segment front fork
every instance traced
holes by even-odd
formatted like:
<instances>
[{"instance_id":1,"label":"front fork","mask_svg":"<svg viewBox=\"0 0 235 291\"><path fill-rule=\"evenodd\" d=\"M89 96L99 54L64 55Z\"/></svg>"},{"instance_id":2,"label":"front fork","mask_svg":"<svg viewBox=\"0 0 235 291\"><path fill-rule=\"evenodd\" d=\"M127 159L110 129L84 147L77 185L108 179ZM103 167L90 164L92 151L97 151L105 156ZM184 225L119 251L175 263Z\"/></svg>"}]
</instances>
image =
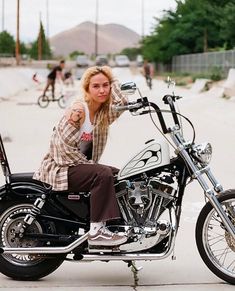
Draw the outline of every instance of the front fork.
<instances>
[{"instance_id":1,"label":"front fork","mask_svg":"<svg viewBox=\"0 0 235 291\"><path fill-rule=\"evenodd\" d=\"M182 139L181 138L180 134L174 133L174 135L172 135L172 138L178 147L177 150L178 152L184 160L191 170L193 174L193 177L196 178L203 189L206 197L207 197L213 207L217 212L223 223L230 234L232 235L233 239L235 239L235 228L234 226L226 214L223 208L217 198L215 192L219 193L223 191L223 187L222 186L216 179L213 175L210 169L208 166L202 169L198 169L193 162L190 157L188 153L185 149L181 142L178 141ZM207 174L206 175L210 181L213 186L214 190L210 188L207 184L205 178L204 180L203 174Z\"/></svg>"}]
</instances>

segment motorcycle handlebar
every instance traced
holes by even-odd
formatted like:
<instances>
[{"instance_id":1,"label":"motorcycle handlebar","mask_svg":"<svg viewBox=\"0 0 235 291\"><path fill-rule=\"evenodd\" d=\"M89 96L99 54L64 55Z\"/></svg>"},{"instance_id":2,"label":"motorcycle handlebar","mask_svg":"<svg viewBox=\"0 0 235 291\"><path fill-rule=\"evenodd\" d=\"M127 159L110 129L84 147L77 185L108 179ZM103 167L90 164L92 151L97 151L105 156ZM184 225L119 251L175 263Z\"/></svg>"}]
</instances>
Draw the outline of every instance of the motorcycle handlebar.
<instances>
[{"instance_id":1,"label":"motorcycle handlebar","mask_svg":"<svg viewBox=\"0 0 235 291\"><path fill-rule=\"evenodd\" d=\"M112 107L116 112L128 110L132 112L136 111L147 106L149 106L153 107L158 116L159 121L161 125L163 133L165 134L169 132L168 131L161 111L159 107L154 103L148 101L146 97L142 98L144 99L138 99L137 102L126 104L128 105L116 106L118 105L113 105Z\"/></svg>"},{"instance_id":2,"label":"motorcycle handlebar","mask_svg":"<svg viewBox=\"0 0 235 291\"><path fill-rule=\"evenodd\" d=\"M144 106L143 105L143 104L139 102L135 103L129 103L128 105L124 105L120 106L114 105L112 107L114 110L118 112L127 110L131 110L138 109Z\"/></svg>"}]
</instances>

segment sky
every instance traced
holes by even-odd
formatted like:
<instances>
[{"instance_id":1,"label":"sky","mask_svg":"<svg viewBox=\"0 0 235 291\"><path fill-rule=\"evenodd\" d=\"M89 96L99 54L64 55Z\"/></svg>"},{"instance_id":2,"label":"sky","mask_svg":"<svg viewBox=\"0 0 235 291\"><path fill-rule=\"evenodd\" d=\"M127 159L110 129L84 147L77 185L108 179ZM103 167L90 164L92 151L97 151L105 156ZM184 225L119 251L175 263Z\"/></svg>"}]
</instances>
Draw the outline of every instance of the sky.
<instances>
[{"instance_id":1,"label":"sky","mask_svg":"<svg viewBox=\"0 0 235 291\"><path fill-rule=\"evenodd\" d=\"M41 19L47 36L52 37L58 33L72 28L85 21L90 21L95 22L97 16L97 24L103 24L114 23L121 24L133 30L139 34L149 35L155 22L153 17L161 17L164 10L175 9L176 5L175 0L19 0L20 6L20 40L26 42L34 41L37 37L39 29L40 18ZM17 0L0 0L0 31L5 30L15 37L16 36ZM98 6L98 13L95 11Z\"/></svg>"}]
</instances>

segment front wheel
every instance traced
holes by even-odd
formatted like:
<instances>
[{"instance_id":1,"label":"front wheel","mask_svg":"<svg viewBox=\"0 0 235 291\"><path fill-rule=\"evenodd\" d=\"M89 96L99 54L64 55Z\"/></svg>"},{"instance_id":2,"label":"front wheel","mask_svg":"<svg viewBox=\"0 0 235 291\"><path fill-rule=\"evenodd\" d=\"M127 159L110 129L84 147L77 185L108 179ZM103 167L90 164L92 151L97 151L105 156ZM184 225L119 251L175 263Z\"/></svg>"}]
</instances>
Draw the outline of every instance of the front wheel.
<instances>
[{"instance_id":1,"label":"front wheel","mask_svg":"<svg viewBox=\"0 0 235 291\"><path fill-rule=\"evenodd\" d=\"M221 219L216 211L209 202L203 207L200 213L197 221L196 228L196 241L198 250L202 259L209 269L217 276L228 283L235 284L235 239L231 235L226 229ZM222 206L226 214L235 227L235 190L227 190L220 195L218 199Z\"/></svg>"},{"instance_id":2,"label":"front wheel","mask_svg":"<svg viewBox=\"0 0 235 291\"><path fill-rule=\"evenodd\" d=\"M61 97L59 97L58 102L59 107L63 109L64 108L66 107L66 101L64 95L61 95Z\"/></svg>"},{"instance_id":3,"label":"front wheel","mask_svg":"<svg viewBox=\"0 0 235 291\"><path fill-rule=\"evenodd\" d=\"M0 272L9 277L18 280L36 280L45 276L51 273L59 267L63 261L63 257L59 255L55 257L48 257L38 254L3 254L0 255ZM46 242L42 243L32 238L20 238L17 234L18 227L23 221L25 216L29 213L33 206L32 204L21 204L12 204L4 209L1 209L2 214L0 216L0 245L4 247L36 247L45 246ZM54 233L55 229L53 225L42 221L35 220L27 229L27 233L31 234Z\"/></svg>"}]
</instances>

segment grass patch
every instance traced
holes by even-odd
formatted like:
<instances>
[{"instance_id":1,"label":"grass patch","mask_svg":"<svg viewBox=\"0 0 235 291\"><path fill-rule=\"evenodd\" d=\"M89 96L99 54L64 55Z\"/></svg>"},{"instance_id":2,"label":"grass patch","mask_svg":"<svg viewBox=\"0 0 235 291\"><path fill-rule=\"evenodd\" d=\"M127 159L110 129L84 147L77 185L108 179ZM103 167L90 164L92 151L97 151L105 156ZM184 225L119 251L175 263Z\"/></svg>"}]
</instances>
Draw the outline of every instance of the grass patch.
<instances>
[{"instance_id":1,"label":"grass patch","mask_svg":"<svg viewBox=\"0 0 235 291\"><path fill-rule=\"evenodd\" d=\"M223 70L219 67L213 67L207 72L196 73L182 72L165 72L161 74L161 77L166 81L168 76L173 80L175 81L177 86L187 86L193 83L197 79L202 79L200 78L207 79L208 79L212 81L218 81L223 79L224 78L223 74Z\"/></svg>"}]
</instances>

